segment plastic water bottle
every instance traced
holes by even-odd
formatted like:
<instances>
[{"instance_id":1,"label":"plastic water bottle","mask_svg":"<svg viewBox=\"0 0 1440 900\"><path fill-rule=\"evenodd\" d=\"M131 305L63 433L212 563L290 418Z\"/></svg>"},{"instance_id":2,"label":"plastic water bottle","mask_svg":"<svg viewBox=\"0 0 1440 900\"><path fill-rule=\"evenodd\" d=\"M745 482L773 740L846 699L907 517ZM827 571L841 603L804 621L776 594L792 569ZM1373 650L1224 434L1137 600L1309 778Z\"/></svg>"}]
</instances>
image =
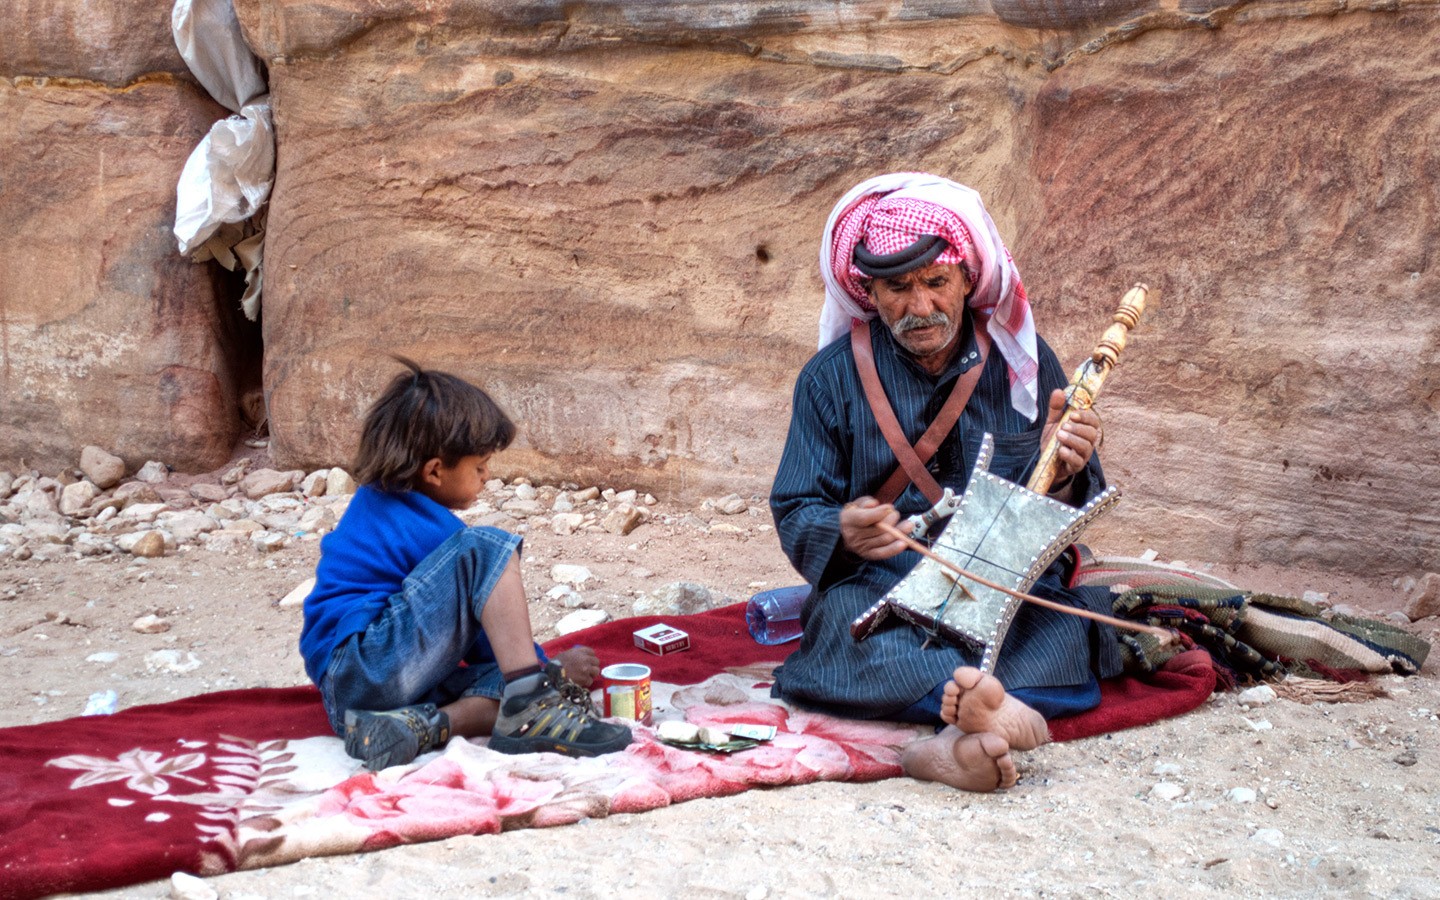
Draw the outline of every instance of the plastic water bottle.
<instances>
[{"instance_id":1,"label":"plastic water bottle","mask_svg":"<svg viewBox=\"0 0 1440 900\"><path fill-rule=\"evenodd\" d=\"M811 591L809 584L798 586L774 589L756 594L747 603L746 618L749 631L756 642L766 645L779 645L801 637L800 611Z\"/></svg>"}]
</instances>

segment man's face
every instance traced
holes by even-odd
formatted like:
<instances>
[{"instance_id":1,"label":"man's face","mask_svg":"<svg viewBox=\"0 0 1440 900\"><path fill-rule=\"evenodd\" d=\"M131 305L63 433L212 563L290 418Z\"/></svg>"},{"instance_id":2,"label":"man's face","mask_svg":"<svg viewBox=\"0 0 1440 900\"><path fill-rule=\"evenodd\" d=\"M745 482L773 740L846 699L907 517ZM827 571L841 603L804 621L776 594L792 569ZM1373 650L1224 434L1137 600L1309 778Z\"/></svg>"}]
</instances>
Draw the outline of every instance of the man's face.
<instances>
[{"instance_id":1,"label":"man's face","mask_svg":"<svg viewBox=\"0 0 1440 900\"><path fill-rule=\"evenodd\" d=\"M959 264L932 264L900 276L873 279L869 289L870 298L883 322L890 328L898 343L926 367L936 371L944 365L959 333L965 298L969 291L968 280Z\"/></svg>"}]
</instances>

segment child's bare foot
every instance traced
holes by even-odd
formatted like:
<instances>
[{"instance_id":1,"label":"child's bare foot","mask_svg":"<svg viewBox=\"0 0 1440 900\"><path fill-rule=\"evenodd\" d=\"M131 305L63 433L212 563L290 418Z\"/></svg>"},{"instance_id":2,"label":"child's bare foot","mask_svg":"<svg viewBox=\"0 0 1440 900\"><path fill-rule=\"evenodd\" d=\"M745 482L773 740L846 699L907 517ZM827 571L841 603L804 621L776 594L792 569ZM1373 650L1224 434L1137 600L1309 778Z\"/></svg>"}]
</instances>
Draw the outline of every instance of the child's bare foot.
<instances>
[{"instance_id":1,"label":"child's bare foot","mask_svg":"<svg viewBox=\"0 0 1440 900\"><path fill-rule=\"evenodd\" d=\"M589 688L599 674L600 670L598 657L590 647L578 646L555 654L553 660L561 665L564 675L571 681L583 688Z\"/></svg>"},{"instance_id":2,"label":"child's bare foot","mask_svg":"<svg viewBox=\"0 0 1440 900\"><path fill-rule=\"evenodd\" d=\"M966 791L987 792L1014 786L1018 780L1018 773L1005 740L994 733L964 734L952 725L934 737L921 740L907 747L902 756L902 766L907 774L920 780L937 781Z\"/></svg>"},{"instance_id":3,"label":"child's bare foot","mask_svg":"<svg viewBox=\"0 0 1440 900\"><path fill-rule=\"evenodd\" d=\"M997 734L1012 750L1031 750L1049 741L1048 727L1040 714L1020 701L1008 695L999 680L973 667L961 667L954 671L953 681L945 686L941 708L941 719L967 734Z\"/></svg>"}]
</instances>

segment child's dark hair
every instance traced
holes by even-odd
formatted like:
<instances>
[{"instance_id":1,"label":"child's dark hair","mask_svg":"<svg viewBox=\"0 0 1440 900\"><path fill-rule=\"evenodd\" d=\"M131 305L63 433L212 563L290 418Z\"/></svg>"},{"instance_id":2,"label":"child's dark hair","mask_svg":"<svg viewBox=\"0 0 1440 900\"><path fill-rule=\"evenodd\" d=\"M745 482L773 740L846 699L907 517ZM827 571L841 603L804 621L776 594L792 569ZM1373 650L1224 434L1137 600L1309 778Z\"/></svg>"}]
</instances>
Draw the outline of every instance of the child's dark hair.
<instances>
[{"instance_id":1,"label":"child's dark hair","mask_svg":"<svg viewBox=\"0 0 1440 900\"><path fill-rule=\"evenodd\" d=\"M424 369L409 359L395 354L394 359L411 370L394 378L366 414L355 464L356 480L389 492L416 488L417 476L426 461L438 457L445 466L453 466L466 455L486 455L507 448L517 434L514 423L484 390L450 373Z\"/></svg>"}]
</instances>

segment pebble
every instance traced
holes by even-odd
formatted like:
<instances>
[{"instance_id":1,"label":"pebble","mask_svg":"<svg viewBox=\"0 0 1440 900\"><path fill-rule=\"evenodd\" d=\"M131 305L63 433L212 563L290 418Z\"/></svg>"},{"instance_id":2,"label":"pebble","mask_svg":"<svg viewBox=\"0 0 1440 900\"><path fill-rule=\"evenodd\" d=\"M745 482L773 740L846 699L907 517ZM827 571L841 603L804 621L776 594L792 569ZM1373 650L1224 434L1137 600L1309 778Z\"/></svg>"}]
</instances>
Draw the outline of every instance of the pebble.
<instances>
[{"instance_id":1,"label":"pebble","mask_svg":"<svg viewBox=\"0 0 1440 900\"><path fill-rule=\"evenodd\" d=\"M562 536L572 535L581 527L585 518L582 514L570 512L563 512L551 517L551 529L554 534Z\"/></svg>"},{"instance_id":2,"label":"pebble","mask_svg":"<svg viewBox=\"0 0 1440 900\"><path fill-rule=\"evenodd\" d=\"M576 492L572 496L572 500L576 502L590 502L598 499L601 495L599 488L593 486Z\"/></svg>"},{"instance_id":3,"label":"pebble","mask_svg":"<svg viewBox=\"0 0 1440 900\"><path fill-rule=\"evenodd\" d=\"M745 512L748 508L746 501L737 494L732 493L714 502L714 508L719 512L726 515L735 515Z\"/></svg>"},{"instance_id":4,"label":"pebble","mask_svg":"<svg viewBox=\"0 0 1440 900\"><path fill-rule=\"evenodd\" d=\"M1418 582L1409 596L1404 611L1411 621L1440 615L1440 573L1427 573Z\"/></svg>"},{"instance_id":5,"label":"pebble","mask_svg":"<svg viewBox=\"0 0 1440 900\"><path fill-rule=\"evenodd\" d=\"M225 487L220 485L201 482L191 485L188 490L190 495L196 499L208 503L219 503L224 501L228 498L230 491Z\"/></svg>"},{"instance_id":6,"label":"pebble","mask_svg":"<svg viewBox=\"0 0 1440 900\"><path fill-rule=\"evenodd\" d=\"M601 528L610 533L621 535L628 535L643 523L645 519L645 513L640 509L628 503L622 503L604 516L600 521Z\"/></svg>"},{"instance_id":7,"label":"pebble","mask_svg":"<svg viewBox=\"0 0 1440 900\"><path fill-rule=\"evenodd\" d=\"M534 501L538 494L537 490L530 484L520 484L515 487L515 499L523 501Z\"/></svg>"},{"instance_id":8,"label":"pebble","mask_svg":"<svg viewBox=\"0 0 1440 900\"><path fill-rule=\"evenodd\" d=\"M185 653L183 659L180 651L172 649L163 649L146 654L144 661L146 668L153 671L164 670L178 674L184 674L199 668L202 664L201 660L192 652Z\"/></svg>"},{"instance_id":9,"label":"pebble","mask_svg":"<svg viewBox=\"0 0 1440 900\"><path fill-rule=\"evenodd\" d=\"M159 634L170 630L171 626L169 622L158 616L151 614L136 619L132 624L132 630L144 634Z\"/></svg>"},{"instance_id":10,"label":"pebble","mask_svg":"<svg viewBox=\"0 0 1440 900\"><path fill-rule=\"evenodd\" d=\"M610 621L611 617L608 612L598 609L581 609L562 618L554 627L557 634L563 636Z\"/></svg>"},{"instance_id":11,"label":"pebble","mask_svg":"<svg viewBox=\"0 0 1440 900\"><path fill-rule=\"evenodd\" d=\"M327 488L327 480L330 472L329 468L313 471L303 479L300 486L301 491L306 497L316 498L324 495Z\"/></svg>"},{"instance_id":12,"label":"pebble","mask_svg":"<svg viewBox=\"0 0 1440 900\"><path fill-rule=\"evenodd\" d=\"M257 500L272 494L292 491L295 486L294 474L289 472L283 473L273 469L263 468L246 475L239 480L239 487L248 499Z\"/></svg>"},{"instance_id":13,"label":"pebble","mask_svg":"<svg viewBox=\"0 0 1440 900\"><path fill-rule=\"evenodd\" d=\"M1152 769L1151 774L1163 777L1182 775L1183 771L1182 767L1178 764L1170 763L1157 762Z\"/></svg>"},{"instance_id":14,"label":"pebble","mask_svg":"<svg viewBox=\"0 0 1440 900\"><path fill-rule=\"evenodd\" d=\"M152 485L163 482L169 477L169 467L162 462L152 460L146 462L135 475L138 480Z\"/></svg>"},{"instance_id":15,"label":"pebble","mask_svg":"<svg viewBox=\"0 0 1440 900\"><path fill-rule=\"evenodd\" d=\"M705 611L729 604L731 599L702 585L688 582L675 582L654 590L647 596L637 599L632 605L632 615L686 615Z\"/></svg>"},{"instance_id":16,"label":"pebble","mask_svg":"<svg viewBox=\"0 0 1440 900\"><path fill-rule=\"evenodd\" d=\"M1246 804L1255 802L1257 794L1254 789L1246 787L1234 787L1226 792L1225 797L1228 800L1235 803Z\"/></svg>"},{"instance_id":17,"label":"pebble","mask_svg":"<svg viewBox=\"0 0 1440 900\"><path fill-rule=\"evenodd\" d=\"M1185 794L1185 788L1180 785L1168 782L1160 782L1151 787L1149 794L1159 800L1167 802L1177 800Z\"/></svg>"},{"instance_id":18,"label":"pebble","mask_svg":"<svg viewBox=\"0 0 1440 900\"><path fill-rule=\"evenodd\" d=\"M79 481L65 487L62 491L58 506L59 511L65 515L73 517L90 506L93 501L101 494L101 488L89 481Z\"/></svg>"},{"instance_id":19,"label":"pebble","mask_svg":"<svg viewBox=\"0 0 1440 900\"><path fill-rule=\"evenodd\" d=\"M147 531L140 534L130 547L126 548L117 540L117 544L123 549L127 549L133 556L145 558L157 558L165 555L166 543L163 536L157 531Z\"/></svg>"},{"instance_id":20,"label":"pebble","mask_svg":"<svg viewBox=\"0 0 1440 900\"><path fill-rule=\"evenodd\" d=\"M1260 732L1271 730L1273 727L1272 723L1267 720L1252 720L1245 717L1243 720L1253 731Z\"/></svg>"},{"instance_id":21,"label":"pebble","mask_svg":"<svg viewBox=\"0 0 1440 900\"><path fill-rule=\"evenodd\" d=\"M557 564L551 567L550 577L552 581L577 587L587 583L595 577L592 571L583 565Z\"/></svg>"},{"instance_id":22,"label":"pebble","mask_svg":"<svg viewBox=\"0 0 1440 900\"><path fill-rule=\"evenodd\" d=\"M1240 704L1253 707L1266 705L1276 700L1278 696L1275 690L1270 685L1259 685L1242 690L1237 696L1237 700Z\"/></svg>"},{"instance_id":23,"label":"pebble","mask_svg":"<svg viewBox=\"0 0 1440 900\"><path fill-rule=\"evenodd\" d=\"M358 487L353 477L344 469L337 467L331 469L326 480L325 497L341 497L353 495Z\"/></svg>"},{"instance_id":24,"label":"pebble","mask_svg":"<svg viewBox=\"0 0 1440 900\"><path fill-rule=\"evenodd\" d=\"M1277 829L1271 828L1259 828L1251 836L1251 840L1271 846L1279 848L1283 845L1284 837L1283 832Z\"/></svg>"},{"instance_id":25,"label":"pebble","mask_svg":"<svg viewBox=\"0 0 1440 900\"><path fill-rule=\"evenodd\" d=\"M219 895L216 890L212 888L202 879L184 872L174 872L171 877L171 883L170 896L175 900L218 900Z\"/></svg>"},{"instance_id":26,"label":"pebble","mask_svg":"<svg viewBox=\"0 0 1440 900\"><path fill-rule=\"evenodd\" d=\"M91 654L85 658L87 662L102 663L106 664L116 662L119 658L119 654L111 651L102 651Z\"/></svg>"},{"instance_id":27,"label":"pebble","mask_svg":"<svg viewBox=\"0 0 1440 900\"><path fill-rule=\"evenodd\" d=\"M287 539L285 534L272 531L257 531L251 535L251 543L256 549L266 553L276 551L285 546Z\"/></svg>"},{"instance_id":28,"label":"pebble","mask_svg":"<svg viewBox=\"0 0 1440 900\"><path fill-rule=\"evenodd\" d=\"M313 590L316 583L316 577L311 577L304 580L283 597L277 604L281 607L289 607L300 606Z\"/></svg>"},{"instance_id":29,"label":"pebble","mask_svg":"<svg viewBox=\"0 0 1440 900\"><path fill-rule=\"evenodd\" d=\"M97 446L90 445L83 448L80 455L79 466L86 476L101 489L109 489L115 487L125 475L125 463L122 459Z\"/></svg>"}]
</instances>

